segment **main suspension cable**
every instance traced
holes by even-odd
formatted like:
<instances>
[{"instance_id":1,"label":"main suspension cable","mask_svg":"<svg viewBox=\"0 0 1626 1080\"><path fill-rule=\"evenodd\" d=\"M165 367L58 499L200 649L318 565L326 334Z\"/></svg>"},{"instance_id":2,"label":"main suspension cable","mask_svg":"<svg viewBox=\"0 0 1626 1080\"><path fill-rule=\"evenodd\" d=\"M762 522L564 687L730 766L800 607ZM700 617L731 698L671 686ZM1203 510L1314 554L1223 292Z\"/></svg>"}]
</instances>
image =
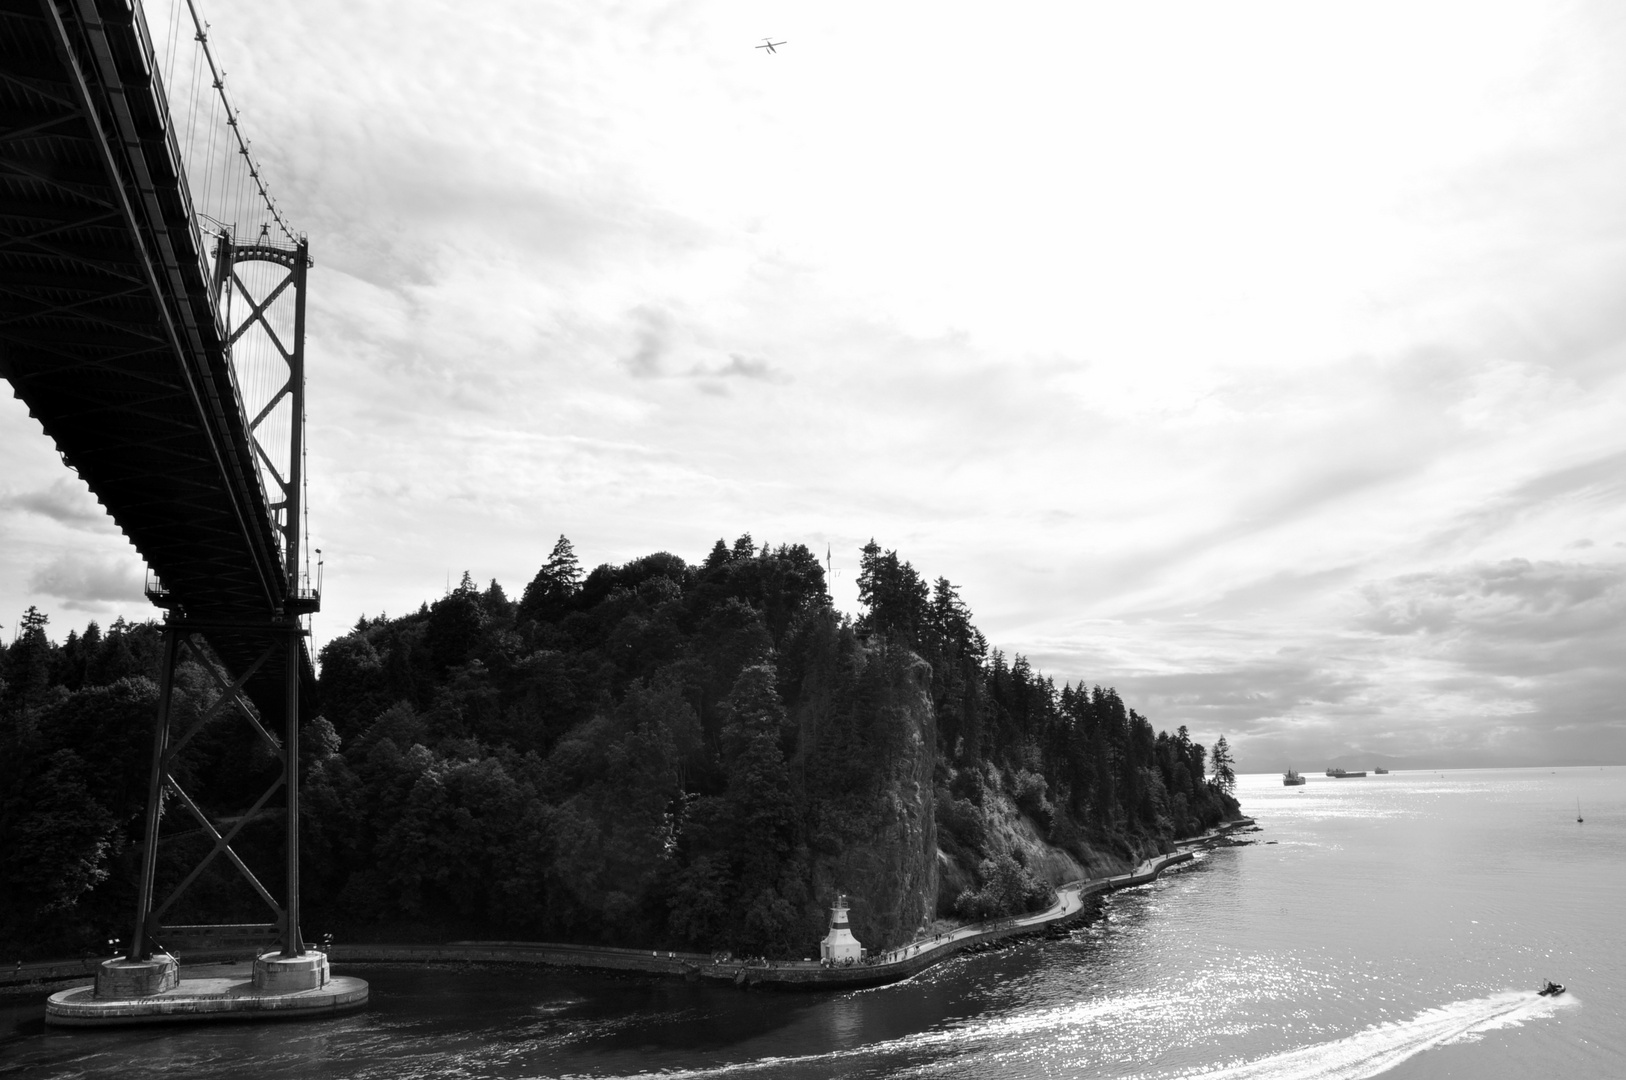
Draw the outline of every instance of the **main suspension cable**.
<instances>
[{"instance_id":1,"label":"main suspension cable","mask_svg":"<svg viewBox=\"0 0 1626 1080\"><path fill-rule=\"evenodd\" d=\"M244 139L238 120L238 111L233 107L225 85L225 74L218 65L209 46L207 26L199 13L195 0L185 0L196 30L197 41L201 43L203 55L208 65L213 85L225 110L226 121L237 144L237 150L246 161L248 173L266 209L289 243L298 243L296 234L286 221L267 190L259 164L250 152L248 142Z\"/></svg>"}]
</instances>

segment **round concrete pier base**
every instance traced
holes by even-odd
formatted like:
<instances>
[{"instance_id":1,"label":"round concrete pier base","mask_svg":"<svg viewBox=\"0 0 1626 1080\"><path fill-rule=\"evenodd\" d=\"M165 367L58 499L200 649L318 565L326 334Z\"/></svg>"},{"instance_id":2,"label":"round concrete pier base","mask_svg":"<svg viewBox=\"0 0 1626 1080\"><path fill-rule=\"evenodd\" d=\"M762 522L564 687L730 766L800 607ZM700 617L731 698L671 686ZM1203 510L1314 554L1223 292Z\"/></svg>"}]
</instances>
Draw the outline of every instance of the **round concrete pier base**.
<instances>
[{"instance_id":1,"label":"round concrete pier base","mask_svg":"<svg viewBox=\"0 0 1626 1080\"><path fill-rule=\"evenodd\" d=\"M305 1018L310 1019L340 1015L365 1007L370 993L366 981L348 976L330 976L324 955L311 954L289 962L274 953L253 964L198 965L185 979L161 991L118 998L100 997L89 985L52 993L46 1005L47 1025L73 1027ZM292 989L272 989L259 985L262 977L308 983L320 978L322 984Z\"/></svg>"},{"instance_id":2,"label":"round concrete pier base","mask_svg":"<svg viewBox=\"0 0 1626 1080\"><path fill-rule=\"evenodd\" d=\"M153 996L175 988L179 982L178 964L174 957L164 953L156 953L148 960L131 960L127 958L116 958L105 961L98 967L94 996L98 999L127 999Z\"/></svg>"},{"instance_id":3,"label":"round concrete pier base","mask_svg":"<svg viewBox=\"0 0 1626 1080\"><path fill-rule=\"evenodd\" d=\"M326 954L316 951L310 951L298 957L285 957L278 953L265 953L254 961L252 981L255 990L266 993L289 993L322 988L329 980L329 963Z\"/></svg>"}]
</instances>

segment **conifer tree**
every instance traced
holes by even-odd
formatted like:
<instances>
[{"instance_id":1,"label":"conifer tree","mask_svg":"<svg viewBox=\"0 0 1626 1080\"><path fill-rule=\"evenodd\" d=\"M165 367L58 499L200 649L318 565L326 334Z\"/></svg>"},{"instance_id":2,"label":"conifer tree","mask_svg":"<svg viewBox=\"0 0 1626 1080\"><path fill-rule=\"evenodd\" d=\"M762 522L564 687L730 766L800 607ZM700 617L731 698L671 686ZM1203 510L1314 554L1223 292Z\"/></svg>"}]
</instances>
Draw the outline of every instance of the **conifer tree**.
<instances>
[{"instance_id":1,"label":"conifer tree","mask_svg":"<svg viewBox=\"0 0 1626 1080\"><path fill-rule=\"evenodd\" d=\"M562 533L556 542L544 567L551 582L568 593L572 593L580 586L582 575L571 542Z\"/></svg>"},{"instance_id":2,"label":"conifer tree","mask_svg":"<svg viewBox=\"0 0 1626 1080\"><path fill-rule=\"evenodd\" d=\"M1234 762L1226 739L1222 734L1216 742L1211 755L1213 783L1222 790L1228 793L1233 792L1235 784Z\"/></svg>"},{"instance_id":3,"label":"conifer tree","mask_svg":"<svg viewBox=\"0 0 1626 1080\"><path fill-rule=\"evenodd\" d=\"M555 621L566 612L569 602L581 588L583 576L571 542L561 533L548 559L524 591L517 612L517 620L522 623L528 620Z\"/></svg>"},{"instance_id":4,"label":"conifer tree","mask_svg":"<svg viewBox=\"0 0 1626 1080\"><path fill-rule=\"evenodd\" d=\"M17 637L6 652L5 690L7 707L22 708L38 703L50 684L50 673L53 648L44 631L50 618L31 605L24 614Z\"/></svg>"}]
</instances>

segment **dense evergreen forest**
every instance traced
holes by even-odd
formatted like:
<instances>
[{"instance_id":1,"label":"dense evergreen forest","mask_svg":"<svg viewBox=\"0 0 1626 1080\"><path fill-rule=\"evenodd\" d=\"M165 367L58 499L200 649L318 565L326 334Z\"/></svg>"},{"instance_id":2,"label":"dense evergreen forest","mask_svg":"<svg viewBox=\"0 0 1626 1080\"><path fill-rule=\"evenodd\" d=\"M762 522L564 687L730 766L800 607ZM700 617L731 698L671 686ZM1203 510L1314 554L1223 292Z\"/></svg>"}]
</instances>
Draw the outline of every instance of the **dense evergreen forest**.
<instances>
[{"instance_id":1,"label":"dense evergreen forest","mask_svg":"<svg viewBox=\"0 0 1626 1080\"><path fill-rule=\"evenodd\" d=\"M747 534L694 565L665 552L583 573L564 537L518 599L470 580L410 615L365 619L320 650L321 713L302 733L306 933L387 940L490 936L810 956L835 890L853 895L855 933L873 948L900 943L936 918L987 918L1048 904L1054 883L1081 872L1107 872L1237 813L1223 740L1212 757L1184 731L1160 733L1108 688L1053 684L1024 659L991 649L949 580L928 581L894 552L865 546L858 583L864 614L854 621L831 608L821 562L803 545L758 548ZM0 663L0 946L19 956L71 954L129 930L161 639L156 624L95 626L55 644L32 608ZM276 773L275 758L243 722L210 722L187 748L177 778L199 804L227 818L242 811ZM218 860L164 922L264 920L250 891ZM235 844L275 888L281 823L274 812L244 829ZM210 847L206 835L170 816L160 886ZM182 723L209 698L207 673L191 662L177 676Z\"/></svg>"}]
</instances>

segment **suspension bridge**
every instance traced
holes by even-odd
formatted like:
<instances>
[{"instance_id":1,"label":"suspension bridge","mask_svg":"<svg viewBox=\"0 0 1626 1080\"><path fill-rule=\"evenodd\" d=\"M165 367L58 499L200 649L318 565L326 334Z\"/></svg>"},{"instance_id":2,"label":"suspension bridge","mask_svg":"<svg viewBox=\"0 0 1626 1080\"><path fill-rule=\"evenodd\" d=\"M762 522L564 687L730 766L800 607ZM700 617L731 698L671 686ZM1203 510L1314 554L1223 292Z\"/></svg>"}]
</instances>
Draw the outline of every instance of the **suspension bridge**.
<instances>
[{"instance_id":1,"label":"suspension bridge","mask_svg":"<svg viewBox=\"0 0 1626 1080\"><path fill-rule=\"evenodd\" d=\"M261 932L281 945L255 965L254 986L269 1003L281 992L318 992L329 983L325 956L306 948L299 921L298 741L301 718L312 714L316 684L303 621L320 607L306 543L304 352L308 241L288 224L267 183L194 0L171 0L152 25L138 0L0 0L0 373L148 565L146 595L164 611L164 656L153 735L141 878L126 956L103 964L94 998L76 1012L52 1000L50 1020L91 1023L104 1014L128 1022L128 1011L95 1007L177 990L177 966L161 947L174 934L208 929L166 924L174 903L217 857L231 864L267 907L270 921L236 929ZM230 719L248 724L282 761L281 776L230 824L211 820L175 780L175 760L201 726ZM158 880L164 806L182 808L213 842L208 854L180 881ZM286 808L286 861L278 876L247 865L231 845L244 823L279 800ZM182 732L173 718L175 666L187 656L206 667L217 695Z\"/></svg>"}]
</instances>

